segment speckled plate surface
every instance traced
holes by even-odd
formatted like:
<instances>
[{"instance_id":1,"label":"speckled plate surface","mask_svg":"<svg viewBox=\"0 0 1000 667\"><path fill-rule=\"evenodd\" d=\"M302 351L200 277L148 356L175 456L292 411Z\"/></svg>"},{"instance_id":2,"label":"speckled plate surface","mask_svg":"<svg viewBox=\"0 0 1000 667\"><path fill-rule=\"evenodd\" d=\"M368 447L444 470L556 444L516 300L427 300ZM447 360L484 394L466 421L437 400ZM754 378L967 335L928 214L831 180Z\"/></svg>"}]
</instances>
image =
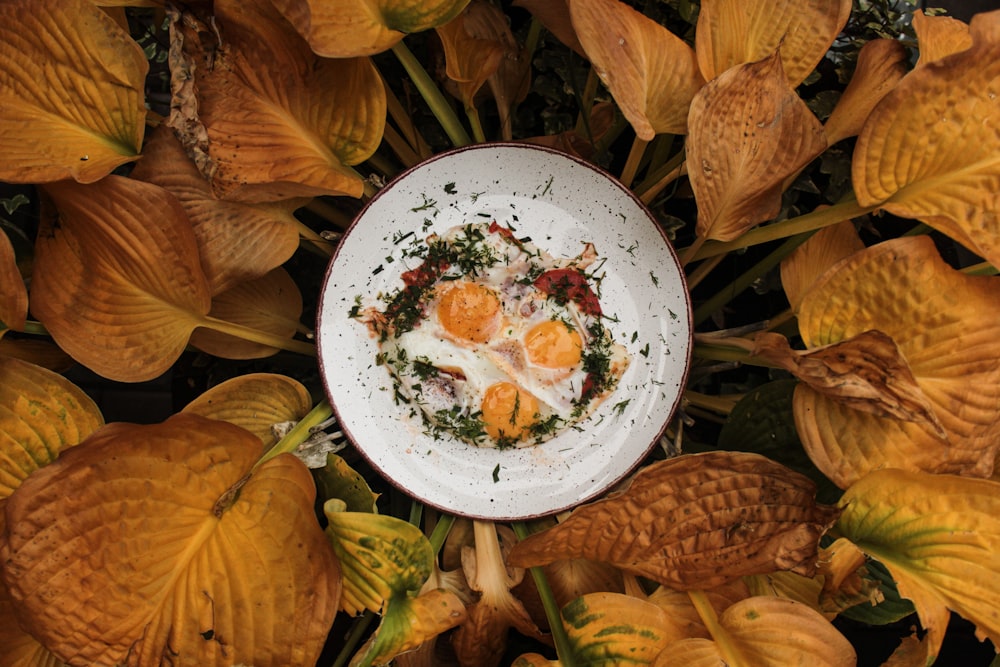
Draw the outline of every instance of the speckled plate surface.
<instances>
[{"instance_id":1,"label":"speckled plate surface","mask_svg":"<svg viewBox=\"0 0 1000 667\"><path fill-rule=\"evenodd\" d=\"M372 199L342 239L328 269L320 300L317 329L320 364L327 392L345 434L372 466L404 492L446 512L478 518L509 520L540 516L568 509L601 494L627 475L655 445L678 404L687 373L691 343L690 306L682 271L673 250L644 207L625 187L592 165L555 151L524 144L485 144L441 154L399 176ZM387 369L376 365L377 344L364 325L348 316L358 296L367 301L401 287L401 274L420 262L403 256L404 238L423 237L468 222L481 222L488 217L509 225L555 256L576 257L590 240L604 261L600 298L613 337L628 348L633 360L615 391L591 417L544 444L514 450L479 449L457 440L427 436L419 418L408 418L409 409L394 402L393 384Z\"/></svg>"}]
</instances>

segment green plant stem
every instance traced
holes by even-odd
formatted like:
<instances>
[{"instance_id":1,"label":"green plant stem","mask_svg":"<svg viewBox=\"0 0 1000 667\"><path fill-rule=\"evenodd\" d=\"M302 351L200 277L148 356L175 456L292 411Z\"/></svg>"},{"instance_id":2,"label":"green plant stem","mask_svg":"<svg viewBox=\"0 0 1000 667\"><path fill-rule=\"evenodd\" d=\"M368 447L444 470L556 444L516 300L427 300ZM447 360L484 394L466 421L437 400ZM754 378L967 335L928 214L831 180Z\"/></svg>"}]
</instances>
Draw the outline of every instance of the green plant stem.
<instances>
[{"instance_id":1,"label":"green plant stem","mask_svg":"<svg viewBox=\"0 0 1000 667\"><path fill-rule=\"evenodd\" d=\"M431 534L428 538L434 551L435 555L439 553L456 519L455 516L447 514L440 514L437 522Z\"/></svg>"},{"instance_id":2,"label":"green plant stem","mask_svg":"<svg viewBox=\"0 0 1000 667\"><path fill-rule=\"evenodd\" d=\"M684 398L693 406L697 406L716 413L725 415L729 415L733 408L739 400L739 397L732 397L714 396L688 390L684 392Z\"/></svg>"},{"instance_id":3,"label":"green plant stem","mask_svg":"<svg viewBox=\"0 0 1000 667\"><path fill-rule=\"evenodd\" d=\"M332 405L325 399L320 402L306 415L283 437L268 450L255 465L255 468L267 461L281 454L293 452L312 435L311 429L329 419L333 414Z\"/></svg>"},{"instance_id":4,"label":"green plant stem","mask_svg":"<svg viewBox=\"0 0 1000 667\"><path fill-rule=\"evenodd\" d=\"M211 317L206 315L202 317L198 325L245 340L276 348L299 353L316 358L317 354L315 344L288 338L279 335Z\"/></svg>"},{"instance_id":5,"label":"green plant stem","mask_svg":"<svg viewBox=\"0 0 1000 667\"><path fill-rule=\"evenodd\" d=\"M968 275L973 275L990 276L998 274L998 269L989 262L982 262L980 263L963 268L962 272Z\"/></svg>"},{"instance_id":6,"label":"green plant stem","mask_svg":"<svg viewBox=\"0 0 1000 667\"><path fill-rule=\"evenodd\" d=\"M620 178L621 183L627 187L630 187L639 168L640 163L645 152L645 150L649 142L641 139L637 135L634 140Z\"/></svg>"},{"instance_id":7,"label":"green plant stem","mask_svg":"<svg viewBox=\"0 0 1000 667\"><path fill-rule=\"evenodd\" d=\"M729 665L751 665L740 652L737 647L729 639L729 634L719 623L717 614L715 610L704 591L688 591L688 596L702 621L715 643L723 659L723 663Z\"/></svg>"},{"instance_id":8,"label":"green plant stem","mask_svg":"<svg viewBox=\"0 0 1000 667\"><path fill-rule=\"evenodd\" d=\"M356 619L347 633L344 639L344 643L341 649L331 667L344 667L352 657L360 643L367 635L370 626L377 615L366 609L362 616Z\"/></svg>"},{"instance_id":9,"label":"green plant stem","mask_svg":"<svg viewBox=\"0 0 1000 667\"><path fill-rule=\"evenodd\" d=\"M753 282L776 266L790 253L809 238L813 232L809 232L800 234L789 239L748 270L735 279L730 285L724 288L693 311L693 321L696 326L708 319L711 315L749 287Z\"/></svg>"},{"instance_id":10,"label":"green plant stem","mask_svg":"<svg viewBox=\"0 0 1000 667\"><path fill-rule=\"evenodd\" d=\"M478 143L485 143L486 139L478 110L475 106L468 106L465 111L472 130L474 140Z\"/></svg>"},{"instance_id":11,"label":"green plant stem","mask_svg":"<svg viewBox=\"0 0 1000 667\"><path fill-rule=\"evenodd\" d=\"M853 198L823 209L752 230L732 241L724 242L709 241L694 252L691 261L703 259L723 253L741 249L819 229L874 211L879 206L862 207ZM690 248L680 250L679 254L684 256Z\"/></svg>"},{"instance_id":12,"label":"green plant stem","mask_svg":"<svg viewBox=\"0 0 1000 667\"><path fill-rule=\"evenodd\" d=\"M683 150L677 153L664 163L647 173L646 178L634 188L634 192L648 205L667 185L682 174L682 168L685 163L685 154Z\"/></svg>"},{"instance_id":13,"label":"green plant stem","mask_svg":"<svg viewBox=\"0 0 1000 667\"><path fill-rule=\"evenodd\" d=\"M452 108L423 66L408 48L402 40L392 47L392 51L412 79L418 90L454 146L458 147L467 145L471 143L471 139Z\"/></svg>"},{"instance_id":14,"label":"green plant stem","mask_svg":"<svg viewBox=\"0 0 1000 667\"><path fill-rule=\"evenodd\" d=\"M767 368L774 368L774 365L763 361L755 357L751 357L749 351L731 346L699 343L693 346L692 356L702 359L713 361L730 362L734 362Z\"/></svg>"},{"instance_id":15,"label":"green plant stem","mask_svg":"<svg viewBox=\"0 0 1000 667\"><path fill-rule=\"evenodd\" d=\"M411 500L410 515L408 521L410 524L419 527L422 517L424 508L423 504L416 500Z\"/></svg>"},{"instance_id":16,"label":"green plant stem","mask_svg":"<svg viewBox=\"0 0 1000 667\"><path fill-rule=\"evenodd\" d=\"M562 622L561 614L556 600L542 568L538 567L529 568L533 578L547 618L559 661L563 667L576 667L571 644ZM514 531L519 540L525 540L530 534L524 522L518 521L511 524Z\"/></svg>"},{"instance_id":17,"label":"green plant stem","mask_svg":"<svg viewBox=\"0 0 1000 667\"><path fill-rule=\"evenodd\" d=\"M42 323L37 321L27 320L22 332L28 334L51 336Z\"/></svg>"}]
</instances>

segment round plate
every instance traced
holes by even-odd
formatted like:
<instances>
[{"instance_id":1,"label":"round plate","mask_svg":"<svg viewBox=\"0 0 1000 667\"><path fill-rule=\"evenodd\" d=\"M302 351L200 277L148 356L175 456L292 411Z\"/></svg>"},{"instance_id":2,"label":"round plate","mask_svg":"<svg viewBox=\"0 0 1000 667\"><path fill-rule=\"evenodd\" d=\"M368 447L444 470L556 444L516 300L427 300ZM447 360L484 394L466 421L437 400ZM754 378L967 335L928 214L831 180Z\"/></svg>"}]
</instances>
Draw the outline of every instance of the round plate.
<instances>
[{"instance_id":1,"label":"round plate","mask_svg":"<svg viewBox=\"0 0 1000 667\"><path fill-rule=\"evenodd\" d=\"M344 433L376 470L407 494L449 513L492 520L513 520L545 515L571 508L604 492L628 474L656 444L678 404L687 373L692 336L688 291L675 253L645 207L617 181L593 165L556 151L525 144L493 143L443 153L403 173L372 198L343 237L328 269L320 300L317 329L320 364L327 392ZM359 299L367 305L402 286L401 274L421 261L404 255L411 242L465 223L493 220L509 226L555 256L576 257L589 240L605 260L599 296L613 338L627 347L632 361L614 393L587 419L543 444L517 449L476 448L457 439L429 437L420 419L408 417L409 407L395 402L392 379L385 367L376 365L377 343L364 324L348 315Z\"/></svg>"}]
</instances>

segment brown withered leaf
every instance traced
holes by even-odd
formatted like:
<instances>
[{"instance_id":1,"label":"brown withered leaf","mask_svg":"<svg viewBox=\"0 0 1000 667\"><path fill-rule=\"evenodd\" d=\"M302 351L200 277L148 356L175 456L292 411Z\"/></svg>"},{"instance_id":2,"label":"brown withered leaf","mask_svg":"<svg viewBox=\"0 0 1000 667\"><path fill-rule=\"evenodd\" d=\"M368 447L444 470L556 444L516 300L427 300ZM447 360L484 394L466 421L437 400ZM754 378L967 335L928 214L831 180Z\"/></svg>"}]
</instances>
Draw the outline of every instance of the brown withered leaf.
<instances>
[{"instance_id":1,"label":"brown withered leaf","mask_svg":"<svg viewBox=\"0 0 1000 667\"><path fill-rule=\"evenodd\" d=\"M279 267L258 278L241 283L213 298L209 317L290 339L294 336L298 328L303 306L301 293L294 281L285 269ZM232 359L251 359L267 357L277 353L278 349L268 345L241 338L214 329L196 328L191 335L189 344L217 357Z\"/></svg>"},{"instance_id":2,"label":"brown withered leaf","mask_svg":"<svg viewBox=\"0 0 1000 667\"><path fill-rule=\"evenodd\" d=\"M939 438L946 438L947 434L928 399L923 393L899 348L890 336L881 331L869 330L839 342L807 350L793 350L783 335L770 332L757 333L751 354L784 369L817 392L853 409L881 416L893 418L921 425Z\"/></svg>"},{"instance_id":3,"label":"brown withered leaf","mask_svg":"<svg viewBox=\"0 0 1000 667\"><path fill-rule=\"evenodd\" d=\"M31 296L31 309L63 350L99 374L119 381L139 381L154 378L168 369L185 349L190 334L210 308L210 297L190 222L176 198L158 186L115 175L86 186L69 181L51 184L43 189L52 201L43 200L42 220L36 244L36 259Z\"/></svg>"},{"instance_id":4,"label":"brown withered leaf","mask_svg":"<svg viewBox=\"0 0 1000 667\"><path fill-rule=\"evenodd\" d=\"M189 216L198 245L203 267L213 295L223 292L242 282L261 277L290 258L298 247L299 239L298 223L292 212L310 200L298 198L269 203L248 204L217 199L196 165L188 158L181 144L168 127L162 126L153 131L146 143L143 158L130 175L134 178L156 184L175 195Z\"/></svg>"},{"instance_id":5,"label":"brown withered leaf","mask_svg":"<svg viewBox=\"0 0 1000 667\"><path fill-rule=\"evenodd\" d=\"M930 16L919 10L915 10L912 17L912 26L918 41L919 57L915 67L920 67L940 59L948 55L966 50L972 46L972 39L968 24L954 18L946 16Z\"/></svg>"},{"instance_id":6,"label":"brown withered leaf","mask_svg":"<svg viewBox=\"0 0 1000 667\"><path fill-rule=\"evenodd\" d=\"M272 429L275 424L300 421L313 406L309 391L298 381L283 375L267 373L253 373L229 379L210 388L186 405L181 411L235 424L258 436L266 448L278 441Z\"/></svg>"},{"instance_id":7,"label":"brown withered leaf","mask_svg":"<svg viewBox=\"0 0 1000 667\"><path fill-rule=\"evenodd\" d=\"M874 109L859 136L852 162L852 180L859 205L880 207L889 213L922 221L968 247L994 265L1000 265L1000 163L1000 132L995 131L1000 119L1000 10L974 16L970 26L973 47L928 63L903 78Z\"/></svg>"},{"instance_id":8,"label":"brown withered leaf","mask_svg":"<svg viewBox=\"0 0 1000 667\"><path fill-rule=\"evenodd\" d=\"M76 362L66 353L50 341L24 338L20 339L3 338L0 330L0 356L13 357L59 373L64 373L74 366Z\"/></svg>"},{"instance_id":9,"label":"brown withered leaf","mask_svg":"<svg viewBox=\"0 0 1000 667\"><path fill-rule=\"evenodd\" d=\"M995 414L1000 395L1000 310L1000 284L993 277L969 276L953 269L940 257L931 238L920 236L886 241L854 254L834 266L805 294L798 311L800 333L808 350L850 339L868 330L880 330L892 338L947 435L942 439L924 424L859 411L799 384L793 400L796 427L807 453L820 470L842 489L872 469L887 467L988 477L1000 443L1000 425Z\"/></svg>"},{"instance_id":10,"label":"brown withered leaf","mask_svg":"<svg viewBox=\"0 0 1000 667\"><path fill-rule=\"evenodd\" d=\"M306 39L316 53L331 58L342 58L371 55L387 50L400 41L408 33L421 32L447 23L466 7L468 0L335 0L273 0L274 4Z\"/></svg>"},{"instance_id":11,"label":"brown withered leaf","mask_svg":"<svg viewBox=\"0 0 1000 667\"><path fill-rule=\"evenodd\" d=\"M851 221L845 221L822 229L788 255L780 264L781 282L787 298L793 310L797 310L803 296L828 269L838 262L865 247Z\"/></svg>"},{"instance_id":12,"label":"brown withered leaf","mask_svg":"<svg viewBox=\"0 0 1000 667\"><path fill-rule=\"evenodd\" d=\"M835 509L815 503L815 485L805 477L759 455L736 452L711 452L674 458L654 463L640 471L623 492L580 507L560 524L526 539L513 547L507 562L520 567L542 565L558 559L584 557L611 563L624 570L682 590L711 588L744 575L786 569L811 575L815 568L817 540L838 516Z\"/></svg>"},{"instance_id":13,"label":"brown withered leaf","mask_svg":"<svg viewBox=\"0 0 1000 667\"><path fill-rule=\"evenodd\" d=\"M573 27L591 63L640 139L648 141L660 133L684 134L688 133L688 111L695 93L704 85L693 49L664 27L618 0L574 0L569 6Z\"/></svg>"},{"instance_id":14,"label":"brown withered leaf","mask_svg":"<svg viewBox=\"0 0 1000 667\"><path fill-rule=\"evenodd\" d=\"M698 16L696 36L696 48L699 66L705 79L712 80L732 67L761 60L780 50L783 68L791 88L797 87L813 70L823 58L849 18L852 6L851 0L750 0L736 3L725 0L703 0Z\"/></svg>"},{"instance_id":15,"label":"brown withered leaf","mask_svg":"<svg viewBox=\"0 0 1000 667\"><path fill-rule=\"evenodd\" d=\"M28 296L25 284L17 264L14 248L6 234L0 230L0 338L4 328L20 331L24 330L28 307Z\"/></svg>"},{"instance_id":16,"label":"brown withered leaf","mask_svg":"<svg viewBox=\"0 0 1000 667\"><path fill-rule=\"evenodd\" d=\"M2 546L3 576L25 627L54 653L71 664L159 665L169 655L174 664L220 665L245 664L268 665L314 664L318 656L337 608L340 591L339 568L313 512L315 490L309 471L290 454L273 458L251 472L263 449L257 437L231 424L182 414L156 425L111 424L30 477L6 502L7 530Z\"/></svg>"},{"instance_id":17,"label":"brown withered leaf","mask_svg":"<svg viewBox=\"0 0 1000 667\"><path fill-rule=\"evenodd\" d=\"M17 0L0 4L0 149L5 156L0 171L0 180L21 183L51 182L69 178L88 183L101 179L119 165L135 160L141 147L145 121L144 82L149 65L141 49L117 23L87 0Z\"/></svg>"},{"instance_id":18,"label":"brown withered leaf","mask_svg":"<svg viewBox=\"0 0 1000 667\"><path fill-rule=\"evenodd\" d=\"M688 121L690 132L687 144L688 173L699 209L696 231L699 237L723 241L733 240L755 225L773 218L779 212L784 182L827 148L822 126L785 78L779 56L774 54L760 61L731 68L703 87L692 101Z\"/></svg>"},{"instance_id":19,"label":"brown withered leaf","mask_svg":"<svg viewBox=\"0 0 1000 667\"><path fill-rule=\"evenodd\" d=\"M447 76L457 85L460 99L467 110L475 109L474 98L480 89L497 70L504 55L504 47L496 41L477 36L471 32L467 26L469 10L480 4L473 0L465 11L447 23L436 28L444 52Z\"/></svg>"},{"instance_id":20,"label":"brown withered leaf","mask_svg":"<svg viewBox=\"0 0 1000 667\"><path fill-rule=\"evenodd\" d=\"M828 145L832 145L844 139L858 134L875 105L900 81L907 72L908 53L902 43L896 39L881 38L868 41L859 52L854 74L824 125Z\"/></svg>"},{"instance_id":21,"label":"brown withered leaf","mask_svg":"<svg viewBox=\"0 0 1000 667\"><path fill-rule=\"evenodd\" d=\"M587 57L573 27L569 11L569 0L514 0L513 5L524 8L563 44L582 57Z\"/></svg>"}]
</instances>

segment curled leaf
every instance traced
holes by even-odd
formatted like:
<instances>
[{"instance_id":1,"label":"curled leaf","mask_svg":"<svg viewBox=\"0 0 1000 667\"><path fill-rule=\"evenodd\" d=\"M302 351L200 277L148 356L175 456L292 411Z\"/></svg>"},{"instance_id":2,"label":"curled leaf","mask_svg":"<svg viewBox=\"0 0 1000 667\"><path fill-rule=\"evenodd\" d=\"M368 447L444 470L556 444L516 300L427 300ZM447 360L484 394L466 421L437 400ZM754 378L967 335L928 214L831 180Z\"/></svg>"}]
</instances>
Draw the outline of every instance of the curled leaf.
<instances>
[{"instance_id":1,"label":"curled leaf","mask_svg":"<svg viewBox=\"0 0 1000 667\"><path fill-rule=\"evenodd\" d=\"M541 565L561 558L584 557L611 563L622 569L682 590L710 588L744 575L786 569L810 575L815 570L816 542L836 517L836 510L815 504L815 485L808 479L759 455L735 452L716 452L678 457L654 463L640 471L622 493L577 508L564 522L515 545L507 562L522 567Z\"/></svg>"},{"instance_id":2,"label":"curled leaf","mask_svg":"<svg viewBox=\"0 0 1000 667\"><path fill-rule=\"evenodd\" d=\"M159 664L168 653L176 663L207 665L255 664L260 665L314 664L336 611L340 587L337 563L312 512L315 490L308 470L292 456L278 456L250 472L261 453L260 440L236 426L192 415L178 415L159 425L109 424L29 478L6 502L7 531L2 542L3 576L26 628L57 656L74 664Z\"/></svg>"},{"instance_id":3,"label":"curled leaf","mask_svg":"<svg viewBox=\"0 0 1000 667\"><path fill-rule=\"evenodd\" d=\"M447 77L457 84L460 98L466 109L475 109L474 98L476 94L485 83L498 69L504 54L504 47L496 41L478 37L472 33L467 25L468 11L478 3L473 3L454 19L435 29L440 38L445 57Z\"/></svg>"},{"instance_id":4,"label":"curled leaf","mask_svg":"<svg viewBox=\"0 0 1000 667\"><path fill-rule=\"evenodd\" d=\"M0 4L0 148L5 158L0 169L0 180L21 183L37 183L71 179L86 183L97 181L120 165L138 158L145 122L144 85L148 64L142 51L125 30L88 0L17 0Z\"/></svg>"},{"instance_id":5,"label":"curled leaf","mask_svg":"<svg viewBox=\"0 0 1000 667\"><path fill-rule=\"evenodd\" d=\"M777 53L761 61L732 68L707 84L697 93L691 105L688 123L691 130L687 145L688 173L699 208L696 231L699 237L724 241L736 238L755 225L775 217L779 213L784 181L827 148L821 124L789 85Z\"/></svg>"},{"instance_id":6,"label":"curled leaf","mask_svg":"<svg viewBox=\"0 0 1000 667\"><path fill-rule=\"evenodd\" d=\"M383 614L383 620L376 632L352 659L351 666L364 665L382 665L387 664L402 653L412 651L431 639L463 622L467 615L462 601L453 593L442 589L433 589L414 597L391 597Z\"/></svg>"},{"instance_id":7,"label":"curled leaf","mask_svg":"<svg viewBox=\"0 0 1000 667\"><path fill-rule=\"evenodd\" d=\"M907 72L906 66L908 55L905 47L897 40L885 38L870 40L860 49L854 73L848 85L841 95L831 114L824 125L828 145L832 145L848 137L857 136L875 105L898 83Z\"/></svg>"},{"instance_id":8,"label":"curled leaf","mask_svg":"<svg viewBox=\"0 0 1000 667\"><path fill-rule=\"evenodd\" d=\"M347 511L378 513L376 504L379 494L374 493L362 475L348 465L343 458L334 454L328 454L326 465L316 473L317 481L324 499L336 498L344 503Z\"/></svg>"},{"instance_id":9,"label":"curled leaf","mask_svg":"<svg viewBox=\"0 0 1000 667\"><path fill-rule=\"evenodd\" d=\"M897 84L874 109L859 136L852 162L852 180L859 205L876 206L901 217L916 218L953 238L992 263L1000 266L1000 179L1000 134L995 130L1000 123L1000 87L1000 10L975 16L970 25L972 47L920 66Z\"/></svg>"},{"instance_id":10,"label":"curled leaf","mask_svg":"<svg viewBox=\"0 0 1000 667\"><path fill-rule=\"evenodd\" d=\"M920 67L940 59L948 55L966 50L972 46L972 40L968 24L954 18L946 16L930 16L919 10L915 10L912 17L912 25L918 41L919 51L919 58L916 66Z\"/></svg>"},{"instance_id":11,"label":"curled leaf","mask_svg":"<svg viewBox=\"0 0 1000 667\"><path fill-rule=\"evenodd\" d=\"M688 111L695 93L704 85L693 49L662 26L618 0L573 0L569 5L574 30L597 74L605 84L640 139L648 141L660 133L686 134L688 130Z\"/></svg>"}]
</instances>

